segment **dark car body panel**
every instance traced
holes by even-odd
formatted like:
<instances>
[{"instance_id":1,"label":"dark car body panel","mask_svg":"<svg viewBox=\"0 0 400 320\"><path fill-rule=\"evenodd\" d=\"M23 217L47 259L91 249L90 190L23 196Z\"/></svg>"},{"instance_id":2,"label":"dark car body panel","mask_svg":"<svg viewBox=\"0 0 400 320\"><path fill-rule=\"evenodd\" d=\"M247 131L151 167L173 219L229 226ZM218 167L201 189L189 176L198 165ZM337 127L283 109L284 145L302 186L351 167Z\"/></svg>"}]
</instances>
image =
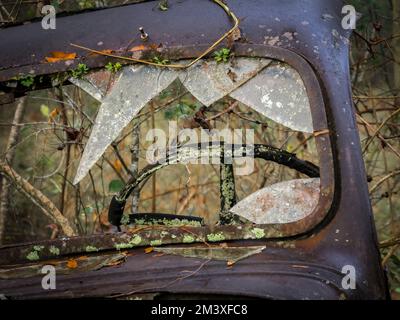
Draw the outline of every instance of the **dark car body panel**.
<instances>
[{"instance_id":1,"label":"dark car body panel","mask_svg":"<svg viewBox=\"0 0 400 320\"><path fill-rule=\"evenodd\" d=\"M0 281L0 292L11 298L24 298L110 296L125 293L135 294L157 292L192 294L216 294L281 299L387 299L387 285L381 264L358 133L353 108L348 66L349 32L341 28L341 1L310 0L236 0L227 2L232 11L239 17L243 45L279 47L291 51L304 58L314 70L321 88L326 109L332 147L335 188L328 219L305 236L290 239L295 248L264 240L232 242L228 245L262 244L268 246L262 253L248 258L229 268L222 261L210 261L190 277L175 281L186 270L196 270L203 260L167 255L154 258L152 254L144 254L143 248L133 249L125 262L117 267L57 276L57 290L43 291L40 284L41 277ZM39 22L0 30L0 81L5 81L20 73L50 74L70 68L63 62L52 64L43 63L44 57L51 51L77 52L80 57L87 56L87 52L70 47L71 42L98 49L122 49L135 37L140 26L144 27L152 43L160 43L181 58L195 56L230 28L231 23L223 10L210 1L188 0L184 1L171 1L168 12L154 10L154 1L144 3L90 12L58 18L56 30L42 31ZM344 276L341 272L344 265L355 266L357 285L355 290L343 290L341 283ZM91 67L103 66L107 58L97 56L84 61ZM18 246L0 248L0 253L12 250L19 250ZM138 38L131 45L141 44Z\"/></svg>"}]
</instances>

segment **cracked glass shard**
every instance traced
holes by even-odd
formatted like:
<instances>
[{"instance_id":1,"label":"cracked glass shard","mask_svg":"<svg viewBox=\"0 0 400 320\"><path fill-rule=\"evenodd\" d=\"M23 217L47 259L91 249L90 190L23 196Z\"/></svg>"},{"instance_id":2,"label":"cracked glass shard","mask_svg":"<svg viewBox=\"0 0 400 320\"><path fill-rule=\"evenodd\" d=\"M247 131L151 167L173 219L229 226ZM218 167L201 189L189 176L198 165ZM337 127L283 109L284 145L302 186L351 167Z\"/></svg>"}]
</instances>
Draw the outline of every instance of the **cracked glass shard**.
<instances>
[{"instance_id":1,"label":"cracked glass shard","mask_svg":"<svg viewBox=\"0 0 400 320\"><path fill-rule=\"evenodd\" d=\"M78 87L92 96L98 101L100 102L103 100L104 96L103 92L89 81L85 79L72 78L68 79L68 80L76 86Z\"/></svg>"},{"instance_id":2,"label":"cracked glass shard","mask_svg":"<svg viewBox=\"0 0 400 320\"><path fill-rule=\"evenodd\" d=\"M309 102L305 86L298 72L291 67L283 63L273 63L258 74L253 78L231 93L230 96L276 122L281 124L293 130L311 133L313 132L312 116Z\"/></svg>"},{"instance_id":3,"label":"cracked glass shard","mask_svg":"<svg viewBox=\"0 0 400 320\"><path fill-rule=\"evenodd\" d=\"M268 59L250 58L238 58L228 63L218 63L215 61L202 61L185 71L181 71L179 77L182 83L192 95L204 105L207 107L221 99L246 82L253 77L272 61Z\"/></svg>"},{"instance_id":4,"label":"cracked glass shard","mask_svg":"<svg viewBox=\"0 0 400 320\"><path fill-rule=\"evenodd\" d=\"M82 77L81 79L72 77L68 79L69 81L89 94L99 101L102 102L103 99L113 86L116 77L110 72L106 70L101 70L99 71L92 72Z\"/></svg>"},{"instance_id":5,"label":"cracked glass shard","mask_svg":"<svg viewBox=\"0 0 400 320\"><path fill-rule=\"evenodd\" d=\"M281 182L259 190L239 202L231 208L231 212L257 224L281 224L294 222L303 219L313 212L318 203L320 194L320 178L312 178L310 179L298 179Z\"/></svg>"},{"instance_id":6,"label":"cracked glass shard","mask_svg":"<svg viewBox=\"0 0 400 320\"><path fill-rule=\"evenodd\" d=\"M208 259L224 261L235 263L236 262L249 257L253 255L261 253L266 247L264 246L247 246L243 247L179 247L155 247L154 251L167 254L178 255L193 258Z\"/></svg>"},{"instance_id":7,"label":"cracked glass shard","mask_svg":"<svg viewBox=\"0 0 400 320\"><path fill-rule=\"evenodd\" d=\"M88 172L105 151L108 146L117 138L120 133L148 102L171 84L177 77L177 72L146 66L130 66L123 69L108 95L103 99L92 131L82 156L74 182L74 184L78 183Z\"/></svg>"}]
</instances>

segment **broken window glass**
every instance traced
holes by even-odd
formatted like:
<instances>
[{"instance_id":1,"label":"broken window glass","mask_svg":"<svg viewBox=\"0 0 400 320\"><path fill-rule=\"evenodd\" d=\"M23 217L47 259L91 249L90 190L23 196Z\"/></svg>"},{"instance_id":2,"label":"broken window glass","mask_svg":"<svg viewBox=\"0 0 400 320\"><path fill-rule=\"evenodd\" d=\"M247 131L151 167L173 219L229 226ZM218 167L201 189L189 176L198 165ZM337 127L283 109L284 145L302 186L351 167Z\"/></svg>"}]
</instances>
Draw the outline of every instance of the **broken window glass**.
<instances>
[{"instance_id":1,"label":"broken window glass","mask_svg":"<svg viewBox=\"0 0 400 320\"><path fill-rule=\"evenodd\" d=\"M195 119L199 109L209 112L227 105L232 98L241 103L237 108L249 109L237 115L245 119L244 114L256 114L264 121L254 120L253 123L272 123L285 133L272 138L275 146L282 136L287 140L283 143L291 147L290 129L297 133L297 137L304 138L313 131L311 111L305 87L299 73L287 64L267 59L238 58L229 63L218 63L214 61L202 61L187 70L167 70L146 66L127 67L119 76L113 87L103 101L93 130L85 150L74 183L81 181L89 169L129 122L134 119L150 100L156 104L158 94L174 96L169 92L178 92L174 95L181 95L175 110L167 110L163 116L170 116L176 113L187 122L181 124L181 128L201 127L201 119ZM299 220L307 216L318 203L319 195L319 178L307 179L293 179L267 186L245 198L232 208L232 212L255 223L285 223ZM245 209L250 202L256 205L260 198L270 200L269 205L254 210L257 214L248 214ZM178 168L169 168L157 175L167 175L170 170L173 177L183 177ZM90 93L95 91L84 82L75 84ZM193 157L189 162L194 162L205 155L195 155L189 150ZM156 121L159 130L163 120L156 115ZM202 129L210 130L209 124L205 123ZM175 211L180 214L183 208L176 207ZM276 196L280 193L286 194L287 198ZM313 149L312 142L308 142L307 147ZM302 196L305 200L308 195L308 201L298 201ZM245 182L240 188L245 190ZM292 211L285 210L288 205ZM309 157L316 162L316 157ZM174 211L170 208L163 211ZM230 124L224 123L224 128ZM203 168L203 174L208 171ZM212 171L207 175L212 175Z\"/></svg>"},{"instance_id":2,"label":"broken window glass","mask_svg":"<svg viewBox=\"0 0 400 320\"><path fill-rule=\"evenodd\" d=\"M63 213L79 235L109 231L111 227L107 215L113 195L119 197L133 180L136 184L125 194L131 196L125 205L122 223L146 224L150 216L157 217L156 223L170 225L172 220L165 220L166 215L181 218L174 222L193 226L232 223L283 224L299 221L310 215L317 206L320 197L319 158L313 130L311 109L305 86L299 73L289 65L275 60L258 58L235 58L227 63L218 63L213 60L204 60L186 70L173 70L141 65L125 66L117 74L104 70L96 70L79 79L70 78L72 84L53 89L30 92L26 102L31 108L24 118L24 124L22 132L22 140L16 147L19 152L29 146L32 157L19 159L18 172L34 186L41 190ZM36 225L49 225L38 238L54 237L59 231L53 221L44 218L35 220ZM12 199L22 204L30 202L19 195ZM9 223L18 221L10 217Z\"/></svg>"}]
</instances>

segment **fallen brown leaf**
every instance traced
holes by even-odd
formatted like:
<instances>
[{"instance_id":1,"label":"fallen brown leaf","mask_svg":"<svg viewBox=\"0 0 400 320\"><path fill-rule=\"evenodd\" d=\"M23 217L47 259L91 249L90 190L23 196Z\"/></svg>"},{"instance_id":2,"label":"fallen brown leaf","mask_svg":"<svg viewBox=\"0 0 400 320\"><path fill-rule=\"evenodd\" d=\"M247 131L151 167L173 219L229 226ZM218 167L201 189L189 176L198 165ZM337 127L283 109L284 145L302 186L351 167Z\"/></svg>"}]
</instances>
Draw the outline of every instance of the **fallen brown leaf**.
<instances>
[{"instance_id":1,"label":"fallen brown leaf","mask_svg":"<svg viewBox=\"0 0 400 320\"><path fill-rule=\"evenodd\" d=\"M77 54L75 53L67 53L59 51L55 51L50 53L51 56L49 57L45 57L45 59L48 63L52 63L64 60L72 60L76 58Z\"/></svg>"},{"instance_id":2,"label":"fallen brown leaf","mask_svg":"<svg viewBox=\"0 0 400 320\"><path fill-rule=\"evenodd\" d=\"M147 47L146 46L142 44L142 45L135 46L128 50L131 52L141 51L146 50Z\"/></svg>"},{"instance_id":3,"label":"fallen brown leaf","mask_svg":"<svg viewBox=\"0 0 400 320\"><path fill-rule=\"evenodd\" d=\"M57 116L58 115L60 114L60 110L57 108L56 108L52 110L49 115L49 123L54 123L56 122L55 119Z\"/></svg>"},{"instance_id":4,"label":"fallen brown leaf","mask_svg":"<svg viewBox=\"0 0 400 320\"><path fill-rule=\"evenodd\" d=\"M144 250L146 254L148 254L154 251L154 248L152 247L147 247L149 248L145 248L145 250Z\"/></svg>"},{"instance_id":5,"label":"fallen brown leaf","mask_svg":"<svg viewBox=\"0 0 400 320\"><path fill-rule=\"evenodd\" d=\"M78 262L76 260L72 259L70 259L69 261L68 259L67 266L69 269L73 269L77 268L78 264Z\"/></svg>"}]
</instances>

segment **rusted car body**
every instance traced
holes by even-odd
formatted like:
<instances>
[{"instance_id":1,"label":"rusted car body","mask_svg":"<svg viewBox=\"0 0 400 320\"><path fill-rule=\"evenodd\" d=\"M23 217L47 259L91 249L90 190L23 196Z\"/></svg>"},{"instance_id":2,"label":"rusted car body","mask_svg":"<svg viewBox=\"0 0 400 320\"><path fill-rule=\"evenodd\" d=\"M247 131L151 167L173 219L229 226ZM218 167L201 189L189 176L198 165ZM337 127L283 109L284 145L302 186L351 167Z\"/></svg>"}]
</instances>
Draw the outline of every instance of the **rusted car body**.
<instances>
[{"instance_id":1,"label":"rusted car body","mask_svg":"<svg viewBox=\"0 0 400 320\"><path fill-rule=\"evenodd\" d=\"M275 226L265 239L239 240L245 238L245 231L228 243L229 247L266 246L265 250L227 268L226 263L212 259L197 270L203 260L175 255L154 256L145 253L141 247L131 249L124 263L115 268L104 268L97 270L83 270L57 276L57 290L42 290L40 277L0 280L0 292L10 299L39 298L119 297L146 295L162 297L197 297L202 296L267 298L274 299L384 299L388 298L386 280L381 265L358 134L353 109L348 67L349 31L342 29L341 1L306 0L296 1L258 0L243 1L229 1L229 7L240 19L241 40L234 43L232 49L237 56L265 57L285 61L299 71L306 85L312 108L315 130L318 134L320 155L322 197L314 214L298 223ZM103 48L119 50L131 41L131 35L143 25L152 42L162 44L164 54L173 60L197 57L231 26L229 18L210 1L191 0L187 1L172 1L168 12L163 13L154 9L154 1L61 17L57 21L57 30L43 32L39 22L7 28L0 31L0 81L4 82L19 74L46 75L64 71L70 67L62 61L52 64L41 64L42 58L50 51L71 51L70 43L77 43L95 49L101 41ZM83 254L88 245L98 248L100 252L94 254L105 256L115 254L114 244L127 238L125 234L119 233L67 239L63 238L39 243L0 247L0 268L19 267L29 264L25 257L34 244L46 247L55 246L65 248L60 259ZM75 50L90 68L103 67L108 58L101 56L89 56L86 51ZM356 289L343 288L344 266L354 266L356 273ZM8 92L1 99L9 99L25 93L17 90ZM191 276L178 279L181 271L196 270ZM207 233L230 227L219 226L201 230ZM43 261L54 257L44 254ZM141 45L140 38L133 44Z\"/></svg>"}]
</instances>

